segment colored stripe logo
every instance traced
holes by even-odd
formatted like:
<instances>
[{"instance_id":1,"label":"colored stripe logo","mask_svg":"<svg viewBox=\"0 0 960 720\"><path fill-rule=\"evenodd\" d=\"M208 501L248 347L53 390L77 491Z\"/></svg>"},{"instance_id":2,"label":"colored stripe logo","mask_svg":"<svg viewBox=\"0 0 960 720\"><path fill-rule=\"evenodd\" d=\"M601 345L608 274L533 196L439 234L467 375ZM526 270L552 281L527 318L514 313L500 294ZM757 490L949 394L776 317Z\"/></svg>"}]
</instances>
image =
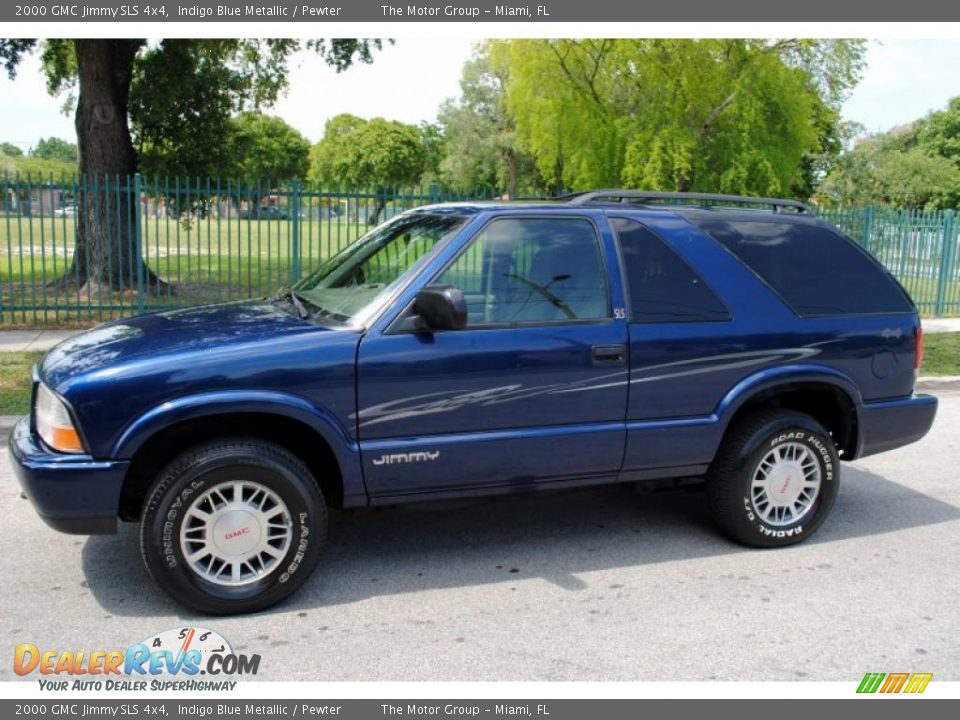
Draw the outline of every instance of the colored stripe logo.
<instances>
[{"instance_id":1,"label":"colored stripe logo","mask_svg":"<svg viewBox=\"0 0 960 720\"><path fill-rule=\"evenodd\" d=\"M857 689L857 693L866 694L879 693L888 694L903 693L916 694L923 693L933 676L933 673L866 673Z\"/></svg>"}]
</instances>

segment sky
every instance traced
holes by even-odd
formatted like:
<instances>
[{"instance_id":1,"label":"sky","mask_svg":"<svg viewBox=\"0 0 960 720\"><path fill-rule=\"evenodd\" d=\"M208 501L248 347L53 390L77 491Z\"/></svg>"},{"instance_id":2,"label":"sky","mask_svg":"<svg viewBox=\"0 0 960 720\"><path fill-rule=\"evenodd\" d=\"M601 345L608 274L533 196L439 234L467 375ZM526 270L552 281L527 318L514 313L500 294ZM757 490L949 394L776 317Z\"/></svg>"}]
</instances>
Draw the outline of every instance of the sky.
<instances>
[{"instance_id":1,"label":"sky","mask_svg":"<svg viewBox=\"0 0 960 720\"><path fill-rule=\"evenodd\" d=\"M366 118L381 116L410 123L434 120L442 100L459 95L460 70L472 52L473 40L434 37L421 39L402 38L376 55L372 65L358 65L339 75L311 53L301 53L292 58L288 92L269 112L281 116L314 143L321 138L326 120L344 111ZM870 132L883 131L915 119L944 106L949 98L960 94L960 40L909 40L903 39L869 43L864 76L843 107L844 118L864 125ZM31 55L22 65L14 82L0 74L0 141L12 142L26 151L42 137L55 136L75 140L72 118L61 113L62 100L48 96L37 58Z\"/></svg>"}]
</instances>

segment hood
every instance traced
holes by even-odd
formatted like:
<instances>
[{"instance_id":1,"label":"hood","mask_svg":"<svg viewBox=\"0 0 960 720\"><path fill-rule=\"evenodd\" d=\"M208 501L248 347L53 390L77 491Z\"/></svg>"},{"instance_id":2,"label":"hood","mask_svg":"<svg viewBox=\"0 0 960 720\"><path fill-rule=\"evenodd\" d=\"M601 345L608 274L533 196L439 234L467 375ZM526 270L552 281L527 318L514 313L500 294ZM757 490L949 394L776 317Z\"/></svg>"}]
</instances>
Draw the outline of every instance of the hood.
<instances>
[{"instance_id":1,"label":"hood","mask_svg":"<svg viewBox=\"0 0 960 720\"><path fill-rule=\"evenodd\" d=\"M40 373L46 383L55 387L77 375L146 357L177 357L182 363L189 355L226 351L238 345L258 344L298 334L322 332L329 329L298 318L267 301L259 300L179 309L148 314L110 323L62 342L49 351L42 361Z\"/></svg>"}]
</instances>

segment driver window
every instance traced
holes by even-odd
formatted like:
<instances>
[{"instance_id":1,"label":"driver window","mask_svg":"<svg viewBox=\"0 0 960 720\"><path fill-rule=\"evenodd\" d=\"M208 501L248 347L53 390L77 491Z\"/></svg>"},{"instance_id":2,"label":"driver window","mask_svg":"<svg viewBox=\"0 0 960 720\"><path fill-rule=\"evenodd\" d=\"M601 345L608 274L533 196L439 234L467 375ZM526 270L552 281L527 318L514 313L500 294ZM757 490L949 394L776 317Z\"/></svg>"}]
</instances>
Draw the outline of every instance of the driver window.
<instances>
[{"instance_id":1,"label":"driver window","mask_svg":"<svg viewBox=\"0 0 960 720\"><path fill-rule=\"evenodd\" d=\"M609 303L598 238L592 224L583 219L537 218L503 218L490 223L470 243L457 259L433 282L454 285L463 291L468 304L468 326L600 319L609 317Z\"/></svg>"}]
</instances>

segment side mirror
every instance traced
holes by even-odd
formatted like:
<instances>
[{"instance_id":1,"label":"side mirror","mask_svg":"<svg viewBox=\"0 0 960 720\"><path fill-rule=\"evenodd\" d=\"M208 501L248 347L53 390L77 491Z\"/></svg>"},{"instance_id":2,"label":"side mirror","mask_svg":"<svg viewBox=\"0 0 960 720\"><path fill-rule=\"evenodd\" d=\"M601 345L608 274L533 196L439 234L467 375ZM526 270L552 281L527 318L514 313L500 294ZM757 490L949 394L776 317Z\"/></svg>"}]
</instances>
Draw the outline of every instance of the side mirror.
<instances>
[{"instance_id":1,"label":"side mirror","mask_svg":"<svg viewBox=\"0 0 960 720\"><path fill-rule=\"evenodd\" d=\"M467 324L467 306L465 296L460 289L452 285L429 285L419 291L414 302L414 310L428 330L460 330L465 328Z\"/></svg>"}]
</instances>

